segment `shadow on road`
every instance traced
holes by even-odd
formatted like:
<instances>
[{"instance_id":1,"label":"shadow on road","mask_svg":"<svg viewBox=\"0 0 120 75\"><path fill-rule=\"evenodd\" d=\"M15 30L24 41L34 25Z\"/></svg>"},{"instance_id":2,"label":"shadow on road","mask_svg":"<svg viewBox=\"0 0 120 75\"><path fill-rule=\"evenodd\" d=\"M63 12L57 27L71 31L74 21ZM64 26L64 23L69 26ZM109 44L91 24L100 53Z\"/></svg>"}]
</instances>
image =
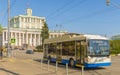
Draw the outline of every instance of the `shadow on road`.
<instances>
[{"instance_id":1,"label":"shadow on road","mask_svg":"<svg viewBox=\"0 0 120 75\"><path fill-rule=\"evenodd\" d=\"M90 74L91 75L105 75L100 72L97 71L100 70L105 70L107 68L101 67L93 68L95 67L91 68L84 68L84 70L85 72ZM69 66L69 73L72 74L76 73L76 72L80 73L82 69L80 68L82 67L75 67L73 68ZM60 71L63 71L63 69L66 70L66 65L58 63L60 64L58 64L59 70ZM50 65L54 67L56 67L56 63L54 62L50 62ZM45 59L42 63L45 64L47 65L44 67L47 67L48 61L46 60ZM35 59L37 60L33 60L41 63L41 60L42 59ZM106 75L110 75L108 74L106 73ZM60 70L60 69L61 69L62 70Z\"/></svg>"},{"instance_id":2,"label":"shadow on road","mask_svg":"<svg viewBox=\"0 0 120 75\"><path fill-rule=\"evenodd\" d=\"M50 74L55 75L55 72L47 72L49 73L37 74L35 75L49 75Z\"/></svg>"},{"instance_id":3,"label":"shadow on road","mask_svg":"<svg viewBox=\"0 0 120 75\"><path fill-rule=\"evenodd\" d=\"M7 70L3 68L0 68L0 70L6 72L7 75L11 74L14 75L20 75L20 74Z\"/></svg>"}]
</instances>

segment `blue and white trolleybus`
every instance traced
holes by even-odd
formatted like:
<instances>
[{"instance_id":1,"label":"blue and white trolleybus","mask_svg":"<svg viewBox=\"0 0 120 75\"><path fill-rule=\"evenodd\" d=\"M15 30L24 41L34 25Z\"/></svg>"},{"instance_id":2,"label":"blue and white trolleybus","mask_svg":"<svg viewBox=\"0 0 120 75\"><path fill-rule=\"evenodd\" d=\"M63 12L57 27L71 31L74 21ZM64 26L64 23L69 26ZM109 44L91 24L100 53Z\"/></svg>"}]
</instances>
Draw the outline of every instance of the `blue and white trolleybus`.
<instances>
[{"instance_id":1,"label":"blue and white trolleybus","mask_svg":"<svg viewBox=\"0 0 120 75\"><path fill-rule=\"evenodd\" d=\"M66 35L59 37L48 39L47 38L44 42L44 58L46 58L53 62L59 61L57 62L65 64L68 63L71 67L83 65L86 67L98 67L109 66L111 65L110 48L109 43L109 39L103 36L97 35L93 35L82 34L78 35Z\"/></svg>"}]
</instances>

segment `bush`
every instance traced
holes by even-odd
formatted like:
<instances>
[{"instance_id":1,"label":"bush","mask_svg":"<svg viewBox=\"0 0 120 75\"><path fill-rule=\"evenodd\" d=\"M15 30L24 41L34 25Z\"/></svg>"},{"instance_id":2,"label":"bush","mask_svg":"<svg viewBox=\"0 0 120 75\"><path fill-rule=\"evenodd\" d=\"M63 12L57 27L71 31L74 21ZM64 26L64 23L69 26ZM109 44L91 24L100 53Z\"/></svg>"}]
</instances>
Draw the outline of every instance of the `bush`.
<instances>
[{"instance_id":1,"label":"bush","mask_svg":"<svg viewBox=\"0 0 120 75\"><path fill-rule=\"evenodd\" d=\"M43 52L43 48L42 45L38 45L37 47L36 45L36 50L33 51L37 52Z\"/></svg>"},{"instance_id":2,"label":"bush","mask_svg":"<svg viewBox=\"0 0 120 75\"><path fill-rule=\"evenodd\" d=\"M119 54L120 52L120 40L110 40L110 44L111 54Z\"/></svg>"},{"instance_id":3,"label":"bush","mask_svg":"<svg viewBox=\"0 0 120 75\"><path fill-rule=\"evenodd\" d=\"M117 51L115 50L111 50L111 54L117 54Z\"/></svg>"}]
</instances>

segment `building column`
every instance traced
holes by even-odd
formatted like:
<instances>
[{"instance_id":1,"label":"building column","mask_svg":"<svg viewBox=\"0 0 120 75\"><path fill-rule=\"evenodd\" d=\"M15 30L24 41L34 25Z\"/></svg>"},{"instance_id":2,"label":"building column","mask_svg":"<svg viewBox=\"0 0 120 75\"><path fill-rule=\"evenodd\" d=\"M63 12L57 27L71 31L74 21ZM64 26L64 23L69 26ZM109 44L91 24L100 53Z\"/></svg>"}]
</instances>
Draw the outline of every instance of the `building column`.
<instances>
[{"instance_id":1,"label":"building column","mask_svg":"<svg viewBox=\"0 0 120 75\"><path fill-rule=\"evenodd\" d=\"M19 46L21 46L21 33L19 33L19 39L18 37L19 41Z\"/></svg>"},{"instance_id":2,"label":"building column","mask_svg":"<svg viewBox=\"0 0 120 75\"><path fill-rule=\"evenodd\" d=\"M32 28L31 25L31 21L32 23L31 18L29 18L29 20L30 24L29 22L30 26L29 24L30 28Z\"/></svg>"},{"instance_id":3,"label":"building column","mask_svg":"<svg viewBox=\"0 0 120 75\"><path fill-rule=\"evenodd\" d=\"M40 45L42 45L42 38L40 34Z\"/></svg>"},{"instance_id":4,"label":"building column","mask_svg":"<svg viewBox=\"0 0 120 75\"><path fill-rule=\"evenodd\" d=\"M24 37L24 33L22 33L23 37L22 35L22 41L23 39L22 44L26 43L23 41L25 41Z\"/></svg>"},{"instance_id":5,"label":"building column","mask_svg":"<svg viewBox=\"0 0 120 75\"><path fill-rule=\"evenodd\" d=\"M4 40L5 42L4 34L4 30L3 32L2 35L3 33L2 38L2 44L4 47Z\"/></svg>"},{"instance_id":6,"label":"building column","mask_svg":"<svg viewBox=\"0 0 120 75\"><path fill-rule=\"evenodd\" d=\"M36 34L34 34L34 46L36 46Z\"/></svg>"},{"instance_id":7,"label":"building column","mask_svg":"<svg viewBox=\"0 0 120 75\"><path fill-rule=\"evenodd\" d=\"M32 46L32 32L30 35L30 46Z\"/></svg>"},{"instance_id":8,"label":"building column","mask_svg":"<svg viewBox=\"0 0 120 75\"><path fill-rule=\"evenodd\" d=\"M12 34L10 35L11 37L9 38L13 38L13 32L9 32Z\"/></svg>"},{"instance_id":9,"label":"building column","mask_svg":"<svg viewBox=\"0 0 120 75\"><path fill-rule=\"evenodd\" d=\"M28 44L28 34L26 30L26 44Z\"/></svg>"},{"instance_id":10,"label":"building column","mask_svg":"<svg viewBox=\"0 0 120 75\"><path fill-rule=\"evenodd\" d=\"M21 24L21 17L19 15L19 27L21 28L22 27Z\"/></svg>"},{"instance_id":11,"label":"building column","mask_svg":"<svg viewBox=\"0 0 120 75\"><path fill-rule=\"evenodd\" d=\"M36 47L37 46L39 41L37 40L39 40L38 35L37 33L36 36L36 41L35 39L36 43Z\"/></svg>"},{"instance_id":12,"label":"building column","mask_svg":"<svg viewBox=\"0 0 120 75\"><path fill-rule=\"evenodd\" d=\"M17 33L15 32L16 43L15 44L17 47L18 38L17 37Z\"/></svg>"},{"instance_id":13,"label":"building column","mask_svg":"<svg viewBox=\"0 0 120 75\"><path fill-rule=\"evenodd\" d=\"M7 43L8 42L8 38L7 40L8 37L7 34L8 36L8 31L6 31L6 39L5 37Z\"/></svg>"},{"instance_id":14,"label":"building column","mask_svg":"<svg viewBox=\"0 0 120 75\"><path fill-rule=\"evenodd\" d=\"M38 43L37 45L40 45L40 34L38 34L38 41L37 39Z\"/></svg>"}]
</instances>

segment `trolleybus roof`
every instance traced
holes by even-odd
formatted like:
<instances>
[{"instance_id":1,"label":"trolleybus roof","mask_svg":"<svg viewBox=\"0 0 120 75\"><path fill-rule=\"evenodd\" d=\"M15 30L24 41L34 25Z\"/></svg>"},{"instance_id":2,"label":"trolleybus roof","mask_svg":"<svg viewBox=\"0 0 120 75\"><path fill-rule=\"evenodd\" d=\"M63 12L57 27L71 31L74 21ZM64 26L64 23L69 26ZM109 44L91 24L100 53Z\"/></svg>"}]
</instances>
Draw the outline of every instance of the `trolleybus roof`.
<instances>
[{"instance_id":1,"label":"trolleybus roof","mask_svg":"<svg viewBox=\"0 0 120 75\"><path fill-rule=\"evenodd\" d=\"M62 36L54 38L46 39L44 40L44 44L54 43L61 42L70 41L81 40L85 40L85 36L81 35L71 35L73 36L69 35L66 35Z\"/></svg>"}]
</instances>

